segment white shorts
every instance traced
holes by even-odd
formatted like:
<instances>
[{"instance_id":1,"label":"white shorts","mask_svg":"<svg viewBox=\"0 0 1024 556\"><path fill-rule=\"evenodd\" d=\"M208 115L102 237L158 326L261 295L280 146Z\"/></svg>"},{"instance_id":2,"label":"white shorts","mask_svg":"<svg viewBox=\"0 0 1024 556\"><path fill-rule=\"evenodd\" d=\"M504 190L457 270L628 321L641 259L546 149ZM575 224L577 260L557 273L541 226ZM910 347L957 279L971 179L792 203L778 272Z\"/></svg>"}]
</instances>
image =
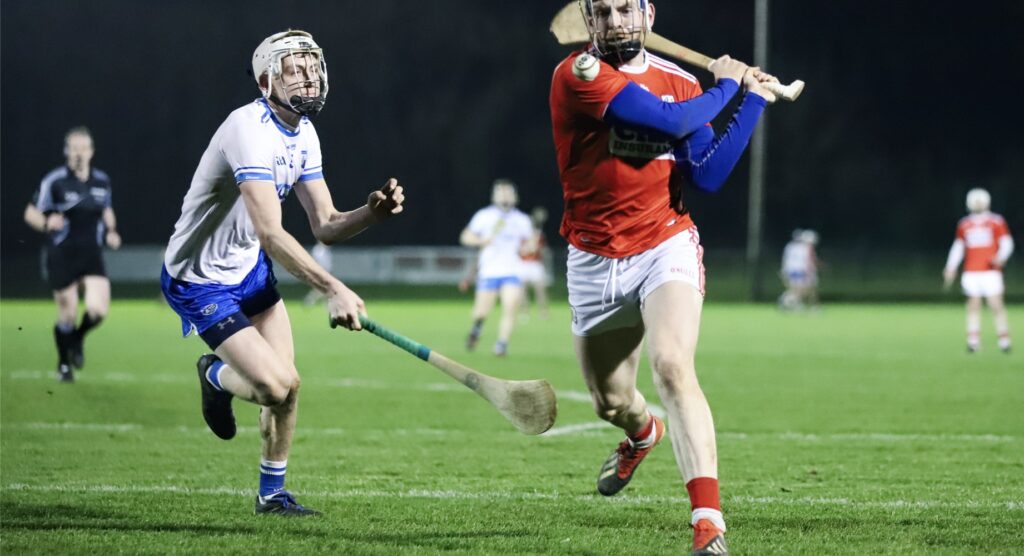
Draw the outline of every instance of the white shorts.
<instances>
[{"instance_id":1,"label":"white shorts","mask_svg":"<svg viewBox=\"0 0 1024 556\"><path fill-rule=\"evenodd\" d=\"M1004 284L1002 272L995 270L990 271L966 271L962 273L961 280L961 284L964 294L970 297L985 297L1001 295L1004 293Z\"/></svg>"},{"instance_id":2,"label":"white shorts","mask_svg":"<svg viewBox=\"0 0 1024 556\"><path fill-rule=\"evenodd\" d=\"M528 284L540 284L546 286L551 284L545 268L541 261L532 260L523 262L520 268L519 276L523 283Z\"/></svg>"},{"instance_id":3,"label":"white shorts","mask_svg":"<svg viewBox=\"0 0 1024 556\"><path fill-rule=\"evenodd\" d=\"M619 259L608 258L569 247L567 276L569 299L572 312L572 332L578 336L589 336L616 329L634 326L642 321L641 307L648 295L661 285L671 281L685 282L704 294L705 275L702 260L703 252L696 227L692 227L679 233L653 248L635 255Z\"/></svg>"}]
</instances>

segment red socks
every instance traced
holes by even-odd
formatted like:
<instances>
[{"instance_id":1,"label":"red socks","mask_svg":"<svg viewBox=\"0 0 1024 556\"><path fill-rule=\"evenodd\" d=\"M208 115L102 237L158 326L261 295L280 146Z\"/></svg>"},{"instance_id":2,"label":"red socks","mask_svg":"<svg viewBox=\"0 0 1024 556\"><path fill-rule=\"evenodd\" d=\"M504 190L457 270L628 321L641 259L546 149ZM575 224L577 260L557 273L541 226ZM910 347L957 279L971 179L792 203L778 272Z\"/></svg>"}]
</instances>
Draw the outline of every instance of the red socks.
<instances>
[{"instance_id":1,"label":"red socks","mask_svg":"<svg viewBox=\"0 0 1024 556\"><path fill-rule=\"evenodd\" d=\"M686 483L686 487L689 494L692 509L703 508L707 508L721 511L718 480L716 478L704 477L697 477Z\"/></svg>"}]
</instances>

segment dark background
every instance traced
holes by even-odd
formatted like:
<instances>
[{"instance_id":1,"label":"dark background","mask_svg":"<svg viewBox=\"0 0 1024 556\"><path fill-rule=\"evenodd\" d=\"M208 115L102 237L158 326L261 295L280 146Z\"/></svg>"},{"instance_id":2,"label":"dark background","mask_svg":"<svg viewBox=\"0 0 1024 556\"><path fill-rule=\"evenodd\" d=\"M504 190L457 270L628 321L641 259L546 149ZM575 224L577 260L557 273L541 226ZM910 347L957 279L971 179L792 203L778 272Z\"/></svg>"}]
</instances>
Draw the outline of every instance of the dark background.
<instances>
[{"instance_id":1,"label":"dark background","mask_svg":"<svg viewBox=\"0 0 1024 556\"><path fill-rule=\"evenodd\" d=\"M555 235L561 200L547 107L551 70L567 53L548 32L548 23L563 1L506 2L471 0L339 2L88 1L4 0L0 19L2 251L5 260L36 249L40 239L22 223L21 213L44 173L63 163L62 139L69 126L86 125L94 132L97 153L93 164L111 174L120 230L127 244L165 244L197 163L212 134L229 112L259 95L247 71L253 49L265 36L289 27L309 30L325 50L331 87L325 111L315 119L324 151L326 177L340 209L354 208L389 176L397 176L407 189L408 207L404 216L355 238L353 244L453 244L474 210L487 203L492 178L507 175L519 184L523 208L545 204L554 216L547 233ZM785 81L802 77L809 85L797 104L777 104L769 110L765 234L768 249L783 244L794 227L818 228L825 246L865 250L933 252L940 269L968 188L981 185L993 194L993 210L1003 213L1024 245L1024 142L1020 134L1021 67L1024 62L1024 2L774 0L771 10L770 69ZM656 31L707 54L752 59L753 0L665 0L657 3ZM746 239L747 157L720 194L687 193L707 248L743 248ZM286 202L286 224L304 244L313 241L297 201ZM693 69L707 87L710 75Z\"/></svg>"}]
</instances>

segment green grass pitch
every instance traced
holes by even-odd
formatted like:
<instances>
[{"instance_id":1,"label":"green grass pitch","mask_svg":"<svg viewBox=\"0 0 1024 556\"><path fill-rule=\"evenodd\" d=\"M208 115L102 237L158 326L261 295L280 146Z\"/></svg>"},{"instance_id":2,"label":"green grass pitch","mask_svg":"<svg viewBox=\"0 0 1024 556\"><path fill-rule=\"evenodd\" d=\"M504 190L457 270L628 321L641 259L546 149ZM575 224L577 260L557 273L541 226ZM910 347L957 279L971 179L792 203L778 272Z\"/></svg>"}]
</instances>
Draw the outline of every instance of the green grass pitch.
<instances>
[{"instance_id":1,"label":"green grass pitch","mask_svg":"<svg viewBox=\"0 0 1024 556\"><path fill-rule=\"evenodd\" d=\"M479 353L466 354L461 345L468 325L468 301L368 301L371 318L484 372L506 378L548 378L559 395L559 417L552 435L521 436L482 400L424 363L369 334L330 330L323 309L291 304L298 367L304 378L296 440L289 461L288 485L303 503L326 512L320 519L289 521L252 515L259 454L255 407L235 402L241 433L229 443L213 437L201 419L194 363L204 346L196 339L181 340L173 312L154 301L115 301L109 320L88 339L86 367L72 386L53 380L52 303L4 301L0 307L0 549L4 554L125 553L462 554L687 554L689 505L668 444L655 449L625 492L610 500L595 494L597 468L621 437L618 431L596 422L572 355L566 305L556 305L549 321L532 320L516 330L507 360L488 354L496 322L488 323ZM704 310L697 369L716 418L723 500L733 554L1020 554L1024 541L1024 306L1009 308L1020 351L1006 356L997 350L987 313L983 352L965 354L960 305L829 305L819 314L786 315L768 306L708 304ZM645 361L639 388L657 402Z\"/></svg>"}]
</instances>

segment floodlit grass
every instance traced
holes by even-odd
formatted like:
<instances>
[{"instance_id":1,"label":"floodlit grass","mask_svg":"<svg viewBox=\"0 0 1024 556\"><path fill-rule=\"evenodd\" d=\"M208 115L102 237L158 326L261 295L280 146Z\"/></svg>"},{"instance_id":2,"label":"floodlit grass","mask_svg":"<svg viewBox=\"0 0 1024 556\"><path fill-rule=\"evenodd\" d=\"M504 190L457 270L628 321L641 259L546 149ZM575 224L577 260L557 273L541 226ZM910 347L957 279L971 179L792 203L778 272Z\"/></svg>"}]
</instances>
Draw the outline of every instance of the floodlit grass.
<instances>
[{"instance_id":1,"label":"floodlit grass","mask_svg":"<svg viewBox=\"0 0 1024 556\"><path fill-rule=\"evenodd\" d=\"M507 360L489 355L495 322L490 323L478 353L466 354L461 346L468 324L468 301L368 301L373 319L487 373L509 378L548 378L559 393L559 418L553 435L522 437L483 401L430 366L368 334L330 330L322 309L291 304L298 365L304 378L298 432L289 462L288 484L303 503L326 512L320 519L290 521L251 515L259 454L255 407L235 402L241 433L229 443L216 439L201 420L194 364L204 347L198 339L180 340L174 313L156 302L116 301L107 322L89 338L86 368L72 386L53 379L51 302L3 302L0 306L0 433L0 549L5 553L321 553L348 554L441 553L677 554L687 552L689 504L668 445L655 450L625 492L606 500L593 491L597 470L621 433L596 423L572 355L566 306L556 306L551 321L531 320L516 331ZM706 305L697 366L718 426L723 499L733 554L1020 553L1024 539L1024 306L1010 307L1020 351L1008 356L996 351L988 315L984 351L972 356L964 354L960 306L890 305L829 306L821 314L781 315L770 306ZM646 369L639 386L651 401L658 399Z\"/></svg>"}]
</instances>

